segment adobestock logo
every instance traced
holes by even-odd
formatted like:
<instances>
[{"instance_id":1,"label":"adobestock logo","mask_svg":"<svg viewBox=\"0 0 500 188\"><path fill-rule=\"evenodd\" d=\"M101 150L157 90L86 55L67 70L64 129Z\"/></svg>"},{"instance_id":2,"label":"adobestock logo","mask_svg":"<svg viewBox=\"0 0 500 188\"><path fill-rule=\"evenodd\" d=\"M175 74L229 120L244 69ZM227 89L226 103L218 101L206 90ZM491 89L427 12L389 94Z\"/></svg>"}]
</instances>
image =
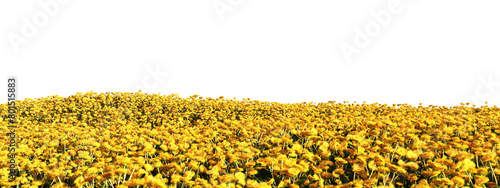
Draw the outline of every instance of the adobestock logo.
<instances>
[{"instance_id":1,"label":"adobestock logo","mask_svg":"<svg viewBox=\"0 0 500 188\"><path fill-rule=\"evenodd\" d=\"M215 0L212 5L214 5L213 6L221 21L223 21L225 17L224 15L229 11L230 12L234 11L237 6L241 4L242 0Z\"/></svg>"},{"instance_id":2,"label":"adobestock logo","mask_svg":"<svg viewBox=\"0 0 500 188\"><path fill-rule=\"evenodd\" d=\"M492 94L496 91L495 87L500 87L500 82L494 82L493 79L492 74L489 74L487 80L484 78L480 76L478 76L478 80L479 80L481 84L476 87L474 92L474 96L469 96L464 100L464 104L468 102L473 105L479 105L481 101L485 102L488 98L492 96ZM482 90L484 91L486 88L486 92L482 92Z\"/></svg>"},{"instance_id":3,"label":"adobestock logo","mask_svg":"<svg viewBox=\"0 0 500 188\"><path fill-rule=\"evenodd\" d=\"M159 63L156 64L156 68L154 71L152 67L146 65L145 69L147 73L143 78L141 85L136 85L133 89L133 91L138 91L138 90L142 91L146 93L156 93L156 91L164 81L163 78L165 78L171 73L167 72L161 72ZM149 82L153 81L153 83L152 84Z\"/></svg>"},{"instance_id":4,"label":"adobestock logo","mask_svg":"<svg viewBox=\"0 0 500 188\"><path fill-rule=\"evenodd\" d=\"M40 29L46 26L50 20L50 18L54 18L58 13L60 11L61 5L67 4L68 0L39 0L38 4L42 10L36 12L32 15L31 20L25 17L21 18L23 24L21 28L20 34L12 32L9 32L7 35L8 41L9 39L11 45L16 53L19 53L19 47L23 44L27 44L30 38L31 39L37 35Z\"/></svg>"},{"instance_id":5,"label":"adobestock logo","mask_svg":"<svg viewBox=\"0 0 500 188\"><path fill-rule=\"evenodd\" d=\"M370 43L372 39L380 34L383 27L388 27L392 20L393 16L401 13L403 9L400 0L391 0L388 4L386 9L378 11L371 11L370 14L372 16L373 20L365 24L364 23L364 28L355 27L354 29L355 33L352 44L345 42L341 42L340 45L341 50L348 64L352 61L352 54L360 54L362 49L367 47Z\"/></svg>"}]
</instances>

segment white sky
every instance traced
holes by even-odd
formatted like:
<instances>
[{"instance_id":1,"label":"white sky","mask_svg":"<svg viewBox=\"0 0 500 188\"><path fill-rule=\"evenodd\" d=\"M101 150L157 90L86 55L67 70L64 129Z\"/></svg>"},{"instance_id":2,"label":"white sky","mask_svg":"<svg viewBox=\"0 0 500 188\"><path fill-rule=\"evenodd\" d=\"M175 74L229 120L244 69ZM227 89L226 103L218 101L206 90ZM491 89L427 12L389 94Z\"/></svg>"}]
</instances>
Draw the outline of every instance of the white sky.
<instances>
[{"instance_id":1,"label":"white sky","mask_svg":"<svg viewBox=\"0 0 500 188\"><path fill-rule=\"evenodd\" d=\"M287 0L260 1L250 0L187 0L183 1L163 0L130 1L122 0L84 0L36 0L32 1L0 1L0 77L7 86L7 76L18 76L18 98L37 98L52 95L67 96L82 92L132 92L141 89L145 92L166 94L176 93L183 97L198 94L205 97L247 98L264 101L273 101L286 103L340 101L395 104L400 103L451 106L468 100L480 106L487 100L490 106L500 104L500 0L468 1L446 0L435 1L427 0L383 0L379 1L363 0L336 1L326 0L307 1ZM356 52L346 56L342 46ZM4 94L1 101L6 102L8 97ZM371 12L379 15L378 20Z\"/></svg>"}]
</instances>

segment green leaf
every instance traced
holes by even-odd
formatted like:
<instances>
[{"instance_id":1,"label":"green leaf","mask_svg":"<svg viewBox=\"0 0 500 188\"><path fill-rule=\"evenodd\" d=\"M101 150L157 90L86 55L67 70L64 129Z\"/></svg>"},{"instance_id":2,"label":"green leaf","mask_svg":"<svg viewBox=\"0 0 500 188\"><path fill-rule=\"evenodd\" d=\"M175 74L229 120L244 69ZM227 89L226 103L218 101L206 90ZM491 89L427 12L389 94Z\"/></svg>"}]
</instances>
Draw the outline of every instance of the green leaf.
<instances>
[{"instance_id":1,"label":"green leaf","mask_svg":"<svg viewBox=\"0 0 500 188\"><path fill-rule=\"evenodd\" d=\"M27 172L23 170L21 171L19 171L19 175L26 174L27 174Z\"/></svg>"}]
</instances>

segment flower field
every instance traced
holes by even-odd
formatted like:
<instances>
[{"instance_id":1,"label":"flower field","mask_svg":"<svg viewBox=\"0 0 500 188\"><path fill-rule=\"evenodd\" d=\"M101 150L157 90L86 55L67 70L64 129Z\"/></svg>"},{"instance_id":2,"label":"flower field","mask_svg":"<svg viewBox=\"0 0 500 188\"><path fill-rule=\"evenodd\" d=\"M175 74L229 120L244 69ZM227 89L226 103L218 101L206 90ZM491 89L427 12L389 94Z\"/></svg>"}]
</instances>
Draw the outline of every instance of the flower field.
<instances>
[{"instance_id":1,"label":"flower field","mask_svg":"<svg viewBox=\"0 0 500 188\"><path fill-rule=\"evenodd\" d=\"M456 107L395 105L377 104L361 104L342 102L281 104L245 99L205 98L195 95L188 98L181 98L173 94L168 96L142 93L102 93L88 92L65 97L54 96L17 101L15 151L10 151L8 111L9 106L5 103L0 105L0 187L160 187L293 187L485 187L498 187L500 179L499 151L500 111L498 107L473 107L463 104ZM9 179L9 156L15 153L17 174L16 179Z\"/></svg>"}]
</instances>

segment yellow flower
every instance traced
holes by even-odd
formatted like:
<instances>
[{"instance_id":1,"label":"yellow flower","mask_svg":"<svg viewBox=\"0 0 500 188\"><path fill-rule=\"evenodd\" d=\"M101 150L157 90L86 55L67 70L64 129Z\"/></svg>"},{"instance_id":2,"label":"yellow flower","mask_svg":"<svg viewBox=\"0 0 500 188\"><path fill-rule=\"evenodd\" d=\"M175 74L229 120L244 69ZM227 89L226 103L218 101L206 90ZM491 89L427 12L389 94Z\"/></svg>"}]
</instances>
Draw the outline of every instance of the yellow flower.
<instances>
[{"instance_id":1,"label":"yellow flower","mask_svg":"<svg viewBox=\"0 0 500 188\"><path fill-rule=\"evenodd\" d=\"M183 177L186 181L189 180L190 180L194 177L195 173L196 172L190 171L188 171L184 173Z\"/></svg>"},{"instance_id":2,"label":"yellow flower","mask_svg":"<svg viewBox=\"0 0 500 188\"><path fill-rule=\"evenodd\" d=\"M323 142L319 148L320 154L320 156L324 158L328 158L331 154L330 150L329 149L329 144L327 142ZM361 154L362 154L362 152L358 153Z\"/></svg>"},{"instance_id":3,"label":"yellow flower","mask_svg":"<svg viewBox=\"0 0 500 188\"><path fill-rule=\"evenodd\" d=\"M302 131L299 133L301 136L312 136L317 135L318 132L317 131L315 128L310 129L312 130Z\"/></svg>"},{"instance_id":4,"label":"yellow flower","mask_svg":"<svg viewBox=\"0 0 500 188\"><path fill-rule=\"evenodd\" d=\"M297 153L303 153L303 149L302 145L295 143L294 145L293 143L292 150L295 151Z\"/></svg>"},{"instance_id":5,"label":"yellow flower","mask_svg":"<svg viewBox=\"0 0 500 188\"><path fill-rule=\"evenodd\" d=\"M207 171L206 167L204 165L200 165L200 172L202 173L206 173Z\"/></svg>"},{"instance_id":6,"label":"yellow flower","mask_svg":"<svg viewBox=\"0 0 500 188\"><path fill-rule=\"evenodd\" d=\"M332 175L337 178L338 177L343 174L344 174L344 170L342 169L337 169L333 171Z\"/></svg>"},{"instance_id":7,"label":"yellow flower","mask_svg":"<svg viewBox=\"0 0 500 188\"><path fill-rule=\"evenodd\" d=\"M244 173L240 172L237 172L235 175L236 180L238 181L238 185L245 186L246 182L246 178Z\"/></svg>"},{"instance_id":8,"label":"yellow flower","mask_svg":"<svg viewBox=\"0 0 500 188\"><path fill-rule=\"evenodd\" d=\"M336 157L335 160L336 161L335 164L340 167L344 164L345 164L349 163L344 159L339 157Z\"/></svg>"},{"instance_id":9,"label":"yellow flower","mask_svg":"<svg viewBox=\"0 0 500 188\"><path fill-rule=\"evenodd\" d=\"M182 176L178 175L179 174L176 174L172 175L171 179L171 183L176 184L174 183L179 183Z\"/></svg>"},{"instance_id":10,"label":"yellow flower","mask_svg":"<svg viewBox=\"0 0 500 188\"><path fill-rule=\"evenodd\" d=\"M427 163L435 170L440 171L448 168L447 167L447 166L441 164L436 162L430 161Z\"/></svg>"},{"instance_id":11,"label":"yellow flower","mask_svg":"<svg viewBox=\"0 0 500 188\"><path fill-rule=\"evenodd\" d=\"M96 167L92 167L88 169L87 168L86 174L87 176L91 174L93 174L99 171Z\"/></svg>"},{"instance_id":12,"label":"yellow flower","mask_svg":"<svg viewBox=\"0 0 500 188\"><path fill-rule=\"evenodd\" d=\"M453 181L448 179L449 178L439 178L441 179L437 179L430 181L433 183L437 185L442 186L446 184L447 185L453 185L454 182Z\"/></svg>"},{"instance_id":13,"label":"yellow flower","mask_svg":"<svg viewBox=\"0 0 500 188\"><path fill-rule=\"evenodd\" d=\"M359 174L360 173L364 172L364 168L360 165L361 164L355 163L352 168L353 172L355 172Z\"/></svg>"},{"instance_id":14,"label":"yellow flower","mask_svg":"<svg viewBox=\"0 0 500 188\"><path fill-rule=\"evenodd\" d=\"M160 144L160 148L165 151L168 151L168 147L167 146L162 144L161 146Z\"/></svg>"},{"instance_id":15,"label":"yellow flower","mask_svg":"<svg viewBox=\"0 0 500 188\"><path fill-rule=\"evenodd\" d=\"M297 176L300 172L301 171L297 168L290 168L286 170L286 173L287 177L291 177L289 178Z\"/></svg>"},{"instance_id":16,"label":"yellow flower","mask_svg":"<svg viewBox=\"0 0 500 188\"><path fill-rule=\"evenodd\" d=\"M405 157L409 160L414 161L418 158L418 154L413 151L414 150L410 150L407 152Z\"/></svg>"},{"instance_id":17,"label":"yellow flower","mask_svg":"<svg viewBox=\"0 0 500 188\"><path fill-rule=\"evenodd\" d=\"M405 166L410 168L412 170L416 170L420 167L419 166L416 162L408 162L410 163L406 163Z\"/></svg>"},{"instance_id":18,"label":"yellow flower","mask_svg":"<svg viewBox=\"0 0 500 188\"><path fill-rule=\"evenodd\" d=\"M477 169L476 173L479 174L487 174L488 173L488 169L490 168L485 167L481 167L483 168L477 168L476 171Z\"/></svg>"},{"instance_id":19,"label":"yellow flower","mask_svg":"<svg viewBox=\"0 0 500 188\"><path fill-rule=\"evenodd\" d=\"M252 160L248 161L246 164L245 162L245 167L248 168L252 167L256 164L254 160Z\"/></svg>"},{"instance_id":20,"label":"yellow flower","mask_svg":"<svg viewBox=\"0 0 500 188\"><path fill-rule=\"evenodd\" d=\"M114 170L114 173L117 174L123 174L127 173L128 170L121 168L119 169Z\"/></svg>"},{"instance_id":21,"label":"yellow flower","mask_svg":"<svg viewBox=\"0 0 500 188\"><path fill-rule=\"evenodd\" d=\"M475 181L475 185L481 185L486 183L489 182L489 178L488 177L480 176L474 176Z\"/></svg>"},{"instance_id":22,"label":"yellow flower","mask_svg":"<svg viewBox=\"0 0 500 188\"><path fill-rule=\"evenodd\" d=\"M151 182L151 185L154 187L166 187L166 183L168 182L168 179L164 180L156 178L153 178ZM188 185L190 183L186 183L187 186Z\"/></svg>"},{"instance_id":23,"label":"yellow flower","mask_svg":"<svg viewBox=\"0 0 500 188\"><path fill-rule=\"evenodd\" d=\"M374 161L372 160L371 159L368 163L369 170L370 169L372 169L376 168L376 165Z\"/></svg>"},{"instance_id":24,"label":"yellow flower","mask_svg":"<svg viewBox=\"0 0 500 188\"><path fill-rule=\"evenodd\" d=\"M400 147L396 150L396 153L400 156L405 156L407 154L407 150L405 149L406 148Z\"/></svg>"},{"instance_id":25,"label":"yellow flower","mask_svg":"<svg viewBox=\"0 0 500 188\"><path fill-rule=\"evenodd\" d=\"M224 184L235 179L234 175L232 174L226 174L222 176L219 176L218 178L220 183Z\"/></svg>"},{"instance_id":26,"label":"yellow flower","mask_svg":"<svg viewBox=\"0 0 500 188\"><path fill-rule=\"evenodd\" d=\"M422 173L421 173L424 177L428 177L431 178L440 174L442 172L440 171L422 171Z\"/></svg>"},{"instance_id":27,"label":"yellow flower","mask_svg":"<svg viewBox=\"0 0 500 188\"><path fill-rule=\"evenodd\" d=\"M131 180L124 182L124 186L125 185L128 187L133 187L137 185L138 185L137 182L137 180L135 179L131 179Z\"/></svg>"},{"instance_id":28,"label":"yellow flower","mask_svg":"<svg viewBox=\"0 0 500 188\"><path fill-rule=\"evenodd\" d=\"M149 172L154 170L154 167L150 164L145 164L144 166L145 170Z\"/></svg>"},{"instance_id":29,"label":"yellow flower","mask_svg":"<svg viewBox=\"0 0 500 188\"><path fill-rule=\"evenodd\" d=\"M113 174L108 172L109 173L105 173L101 175L103 179L107 179L113 176Z\"/></svg>"},{"instance_id":30,"label":"yellow flower","mask_svg":"<svg viewBox=\"0 0 500 188\"><path fill-rule=\"evenodd\" d=\"M407 179L411 182L413 182L419 179L419 177L418 176L414 174L410 174Z\"/></svg>"},{"instance_id":31,"label":"yellow flower","mask_svg":"<svg viewBox=\"0 0 500 188\"><path fill-rule=\"evenodd\" d=\"M424 153L419 156L423 158L423 159L427 159L432 158L434 157L434 153L429 151L428 151Z\"/></svg>"},{"instance_id":32,"label":"yellow flower","mask_svg":"<svg viewBox=\"0 0 500 188\"><path fill-rule=\"evenodd\" d=\"M385 164L386 162L385 158L381 156L379 156L381 155L377 153L376 155L375 153L374 159L375 163L380 166Z\"/></svg>"},{"instance_id":33,"label":"yellow flower","mask_svg":"<svg viewBox=\"0 0 500 188\"><path fill-rule=\"evenodd\" d=\"M497 154L493 152L489 152L488 154L482 156L482 162L487 162L495 159L496 155Z\"/></svg>"},{"instance_id":34,"label":"yellow flower","mask_svg":"<svg viewBox=\"0 0 500 188\"><path fill-rule=\"evenodd\" d=\"M469 158L467 158L463 161L463 165L462 168L458 171L460 172L471 171L475 169L476 168L476 164Z\"/></svg>"}]
</instances>

